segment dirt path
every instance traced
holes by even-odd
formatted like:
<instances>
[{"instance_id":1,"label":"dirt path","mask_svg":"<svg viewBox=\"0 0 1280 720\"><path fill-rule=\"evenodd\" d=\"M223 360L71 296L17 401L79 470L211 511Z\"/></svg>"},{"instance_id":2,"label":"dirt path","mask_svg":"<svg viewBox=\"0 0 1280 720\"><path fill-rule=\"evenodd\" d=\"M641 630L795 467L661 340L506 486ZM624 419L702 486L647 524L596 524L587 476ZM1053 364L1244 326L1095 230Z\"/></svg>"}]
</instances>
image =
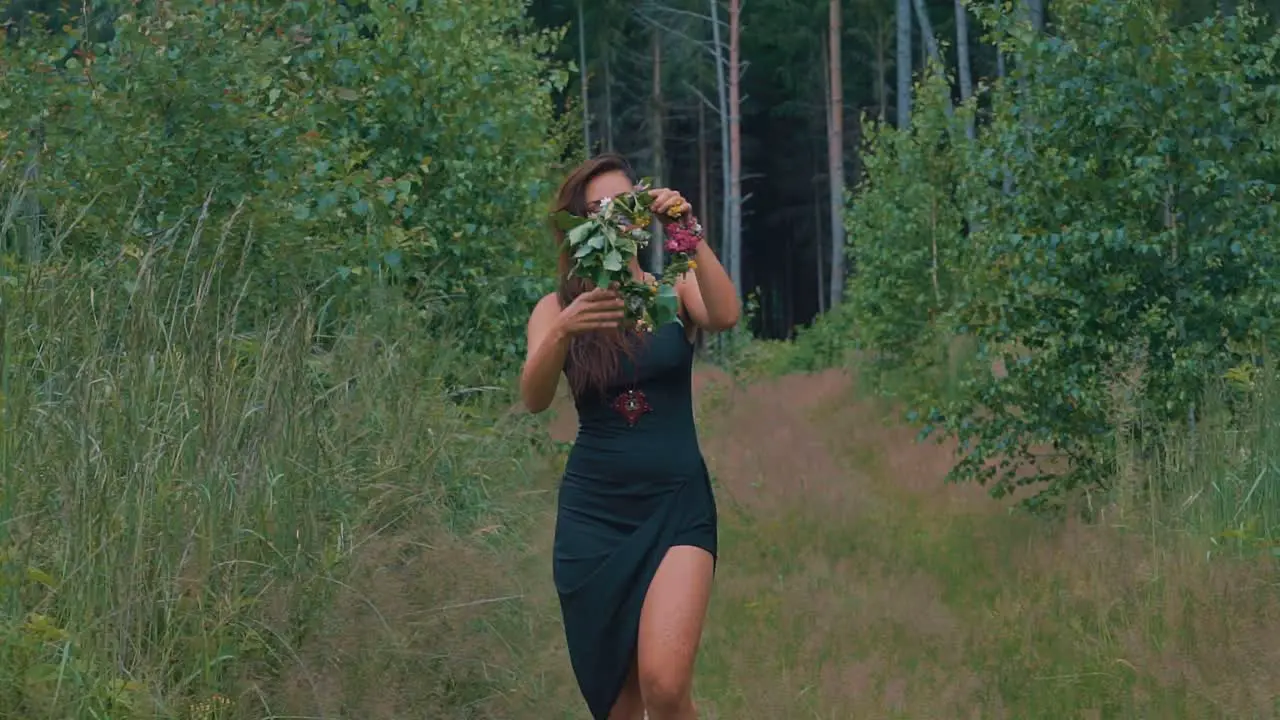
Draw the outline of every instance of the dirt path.
<instances>
[{"instance_id":1,"label":"dirt path","mask_svg":"<svg viewBox=\"0 0 1280 720\"><path fill-rule=\"evenodd\" d=\"M1015 718L1019 720L1280 717L1280 578L1275 567L1204 559L1203 543L1152 541L1133 529L1038 523L1006 512L979 489L944 485L949 449L919 444L883 405L856 397L849 377L836 371L734 385L720 372L701 370L695 375L700 437L716 489L721 519L721 560L694 689L706 720ZM310 671L283 679L308 716L451 720L581 720L585 712L568 666L550 572L555 487L564 457L549 457L536 485L493 497L496 514L463 539L428 521L369 542L325 632L308 641L301 658ZM553 437L568 443L576 428L571 405L562 399L550 427Z\"/></svg>"},{"instance_id":2,"label":"dirt path","mask_svg":"<svg viewBox=\"0 0 1280 720\"><path fill-rule=\"evenodd\" d=\"M903 479L902 488L909 493L937 496L948 463L945 449L916 446L909 431L885 427L883 411L869 404L852 402L849 377L839 372L791 376L738 388L722 372L700 371L696 382L701 439L715 485L721 514L722 562L701 658L698 691L707 716L724 718L845 717L852 711L878 713L893 708L908 710L906 676L897 671L889 637L925 644L961 628L961 620L941 601L942 585L924 571L895 568L893 542L885 527L898 501L877 491L876 478L885 474ZM963 701L977 683L970 673L939 672L934 691ZM551 432L558 441L571 442L576 423L571 406L561 404ZM941 501L950 512L971 506L978 493L952 490ZM551 704L573 699L571 691Z\"/></svg>"},{"instance_id":3,"label":"dirt path","mask_svg":"<svg viewBox=\"0 0 1280 720\"><path fill-rule=\"evenodd\" d=\"M855 397L849 376L839 372L792 376L736 387L721 372L699 371L696 384L700 433L720 505L722 561L699 664L697 695L708 718L987 718L1280 717L1274 698L1280 687L1280 604L1265 592L1268 575L1197 561L1193 551L1155 551L1137 536L1107 528L1048 526L1010 515L979 488L945 485L949 448L916 444L913 431L896 425L887 407ZM538 679L521 685L512 718L576 718L582 716L563 653L548 579L533 581L539 628ZM577 422L564 402L551 431L560 441L570 441ZM541 547L533 548L531 571L545 574L549 519Z\"/></svg>"},{"instance_id":4,"label":"dirt path","mask_svg":"<svg viewBox=\"0 0 1280 720\"><path fill-rule=\"evenodd\" d=\"M911 432L885 424L885 410L854 399L848 375L834 371L813 375L797 375L732 389L725 387L704 400L705 447L725 510L725 566L704 647L700 692L722 717L886 717L900 712L909 717L962 717L976 679L962 668L903 670L901 646L942 648L942 640L962 629L962 621L942 600L944 586L928 572L899 563L894 517L902 511L900 493L938 496L949 455L942 448L915 445ZM972 504L973 492L943 492L942 503L950 511ZM927 675L932 699L925 704L911 682L920 671ZM880 481L892 477L896 492L885 493Z\"/></svg>"}]
</instances>

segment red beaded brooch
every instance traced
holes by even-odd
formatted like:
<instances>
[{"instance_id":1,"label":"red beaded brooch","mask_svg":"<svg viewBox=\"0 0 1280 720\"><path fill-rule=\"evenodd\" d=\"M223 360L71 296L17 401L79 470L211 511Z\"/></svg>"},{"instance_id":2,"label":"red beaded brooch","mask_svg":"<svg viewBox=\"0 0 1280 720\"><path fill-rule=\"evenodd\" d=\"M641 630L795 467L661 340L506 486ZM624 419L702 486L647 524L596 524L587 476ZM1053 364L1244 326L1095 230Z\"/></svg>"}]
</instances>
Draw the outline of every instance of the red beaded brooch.
<instances>
[{"instance_id":1,"label":"red beaded brooch","mask_svg":"<svg viewBox=\"0 0 1280 720\"><path fill-rule=\"evenodd\" d=\"M645 395L642 391L632 389L620 394L613 403L613 408L627 420L629 426L635 426L641 416L652 411Z\"/></svg>"}]
</instances>

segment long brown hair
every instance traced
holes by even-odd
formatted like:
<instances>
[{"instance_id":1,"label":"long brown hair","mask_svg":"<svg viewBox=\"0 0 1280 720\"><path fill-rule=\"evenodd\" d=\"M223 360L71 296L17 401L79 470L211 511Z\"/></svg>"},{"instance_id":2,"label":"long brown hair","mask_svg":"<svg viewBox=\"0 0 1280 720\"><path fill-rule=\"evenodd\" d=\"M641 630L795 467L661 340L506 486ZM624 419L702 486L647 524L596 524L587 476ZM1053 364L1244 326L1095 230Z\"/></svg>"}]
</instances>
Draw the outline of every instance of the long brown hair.
<instances>
[{"instance_id":1,"label":"long brown hair","mask_svg":"<svg viewBox=\"0 0 1280 720\"><path fill-rule=\"evenodd\" d=\"M618 372L622 354L631 356L634 350L634 339L630 333L622 329L592 331L577 335L571 340L565 371L575 397L589 390L603 393ZM582 163L569 174L560 187L552 209L552 214L566 210L578 216L584 216L588 213L587 186L595 178L611 172L622 172L635 184L637 179L629 163L620 154L606 153L594 157ZM594 288L594 283L583 278L568 276L573 264L565 241L565 234L552 223L552 230L558 247L558 285L557 294L561 308L567 307L580 295Z\"/></svg>"}]
</instances>

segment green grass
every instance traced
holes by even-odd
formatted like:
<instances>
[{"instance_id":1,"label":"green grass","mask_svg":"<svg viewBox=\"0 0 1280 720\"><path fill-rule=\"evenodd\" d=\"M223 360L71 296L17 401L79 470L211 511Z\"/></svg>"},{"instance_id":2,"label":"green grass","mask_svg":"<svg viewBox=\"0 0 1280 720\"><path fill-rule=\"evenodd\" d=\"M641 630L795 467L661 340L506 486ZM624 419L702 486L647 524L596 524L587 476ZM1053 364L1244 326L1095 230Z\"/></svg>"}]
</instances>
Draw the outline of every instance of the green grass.
<instances>
[{"instance_id":1,"label":"green grass","mask_svg":"<svg viewBox=\"0 0 1280 720\"><path fill-rule=\"evenodd\" d=\"M510 401L446 336L390 298L375 298L367 312L321 325L322 303L306 293L268 317L248 316L244 299L257 281L223 243L190 255L187 242L154 245L146 258L4 266L0 289L0 718L264 718L287 717L574 718L583 715L563 647L549 564L554 488L564 448L544 441L545 421L507 412ZM1220 389L1241 409L1228 424L1221 402L1209 403L1195 437L1173 432L1151 453L1124 458L1112 495L1099 498L1092 526L1005 513L974 488L955 488L901 460L905 454L936 456L940 448L913 445L885 407L850 388L809 409L771 378L793 367L792 348L776 343L736 347L740 388L712 387L699 402L701 426L711 455L721 514L722 562L699 666L697 692L709 718L987 717L1050 718L1263 718L1280 712L1276 551L1280 528L1280 447L1276 395L1261 376ZM781 422L820 439L830 462L811 466L807 493L769 487L789 482L796 449L771 441ZM734 478L728 453L735 447L756 451L768 477ZM228 702L212 714L197 707L217 694Z\"/></svg>"},{"instance_id":2,"label":"green grass","mask_svg":"<svg viewBox=\"0 0 1280 720\"><path fill-rule=\"evenodd\" d=\"M239 310L262 277L235 270L241 261L223 244L208 249L162 237L144 260L10 265L0 283L0 718L204 718L195 705L218 694L228 701L215 717L402 716L442 715L490 693L493 680L463 662L451 663L448 640L427 635L465 615L468 598L420 577L382 597L377 577L404 567L450 569L461 556L475 562L521 543L523 511L509 497L528 483L536 427L523 416L506 414L507 393L461 393L443 378L473 376L474 362L389 298L374 312L318 331L319 301L304 294L269 318L245 318ZM486 592L485 573L462 573L473 591ZM475 537L448 550L453 537Z\"/></svg>"},{"instance_id":3,"label":"green grass","mask_svg":"<svg viewBox=\"0 0 1280 720\"><path fill-rule=\"evenodd\" d=\"M887 436L871 429L894 416L882 405L836 397L811 420L815 432L823 433L843 472L828 481L857 483L870 492L844 506L821 497L794 496L782 505L724 515L722 543L729 561L721 574L700 668L700 692L720 717L850 717L1187 718L1270 717L1279 711L1280 674L1274 672L1274 639L1280 635L1277 566L1247 547L1222 555L1215 529L1244 506L1223 499L1244 496L1249 489L1223 471L1222 444L1253 437L1247 456L1262 464L1278 450L1266 432L1225 434L1204 426L1198 458L1177 474L1164 462L1136 469L1130 488L1164 488L1159 498L1135 489L1092 525L1006 513L976 490L902 481L888 456L939 451L900 443L909 433ZM1260 517L1274 511L1256 489L1246 511Z\"/></svg>"}]
</instances>

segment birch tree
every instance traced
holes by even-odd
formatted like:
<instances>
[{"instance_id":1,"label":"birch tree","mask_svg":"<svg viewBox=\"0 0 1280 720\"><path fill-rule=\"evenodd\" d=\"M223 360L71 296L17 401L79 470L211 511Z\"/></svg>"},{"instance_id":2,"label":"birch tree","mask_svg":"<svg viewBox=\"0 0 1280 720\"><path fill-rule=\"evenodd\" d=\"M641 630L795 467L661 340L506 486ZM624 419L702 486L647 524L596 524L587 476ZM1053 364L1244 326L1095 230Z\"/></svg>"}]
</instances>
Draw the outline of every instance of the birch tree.
<instances>
[{"instance_id":1,"label":"birch tree","mask_svg":"<svg viewBox=\"0 0 1280 720\"><path fill-rule=\"evenodd\" d=\"M954 0L957 44L957 65L961 99L962 103L968 102L973 94L973 89L968 31L968 12L964 0ZM976 136L974 115L970 114L966 121L966 132L968 139L973 140Z\"/></svg>"},{"instance_id":2,"label":"birch tree","mask_svg":"<svg viewBox=\"0 0 1280 720\"><path fill-rule=\"evenodd\" d=\"M730 217L729 228L729 245L732 250L729 269L730 278L741 288L742 284L741 265L742 248L741 225L741 186L740 97L740 0L729 0L729 98L728 102L730 163L730 185L728 197Z\"/></svg>"},{"instance_id":3,"label":"birch tree","mask_svg":"<svg viewBox=\"0 0 1280 720\"><path fill-rule=\"evenodd\" d=\"M663 32L659 27L654 27L651 34L651 86L649 126L650 130L651 171L654 182L660 187L666 185L665 152L665 133L666 111L663 93ZM655 223L653 227L654 236L648 247L650 271L657 272L662 268L664 253L663 249L664 239L661 224Z\"/></svg>"},{"instance_id":4,"label":"birch tree","mask_svg":"<svg viewBox=\"0 0 1280 720\"><path fill-rule=\"evenodd\" d=\"M740 283L732 262L737 240L734 229L734 189L736 184L731 147L731 123L725 120L736 116L736 111L731 115L727 75L723 55L723 45L721 36L719 0L708 0L713 38L713 44L717 82L717 97L721 119L722 185L722 231L721 254L730 277L736 283ZM731 38L737 30L736 25L730 28ZM730 56L736 60L736 53Z\"/></svg>"},{"instance_id":5,"label":"birch tree","mask_svg":"<svg viewBox=\"0 0 1280 720\"><path fill-rule=\"evenodd\" d=\"M842 16L840 0L829 0L828 38L829 42L828 56L829 68L827 75L829 80L827 122L831 244L829 292L829 307L835 307L841 300L844 284L844 264L845 236L843 220L844 197L843 110L842 52L841 48Z\"/></svg>"},{"instance_id":6,"label":"birch tree","mask_svg":"<svg viewBox=\"0 0 1280 720\"><path fill-rule=\"evenodd\" d=\"M896 18L897 22L896 50L897 54L897 125L901 128L909 127L912 101L912 61L911 0L897 0Z\"/></svg>"},{"instance_id":7,"label":"birch tree","mask_svg":"<svg viewBox=\"0 0 1280 720\"><path fill-rule=\"evenodd\" d=\"M585 0L577 0L576 4L577 16L577 32L579 57L578 64L581 93L582 114L583 148L584 157L589 158L592 154L590 99L589 82L586 48L586 29L584 5Z\"/></svg>"}]
</instances>

